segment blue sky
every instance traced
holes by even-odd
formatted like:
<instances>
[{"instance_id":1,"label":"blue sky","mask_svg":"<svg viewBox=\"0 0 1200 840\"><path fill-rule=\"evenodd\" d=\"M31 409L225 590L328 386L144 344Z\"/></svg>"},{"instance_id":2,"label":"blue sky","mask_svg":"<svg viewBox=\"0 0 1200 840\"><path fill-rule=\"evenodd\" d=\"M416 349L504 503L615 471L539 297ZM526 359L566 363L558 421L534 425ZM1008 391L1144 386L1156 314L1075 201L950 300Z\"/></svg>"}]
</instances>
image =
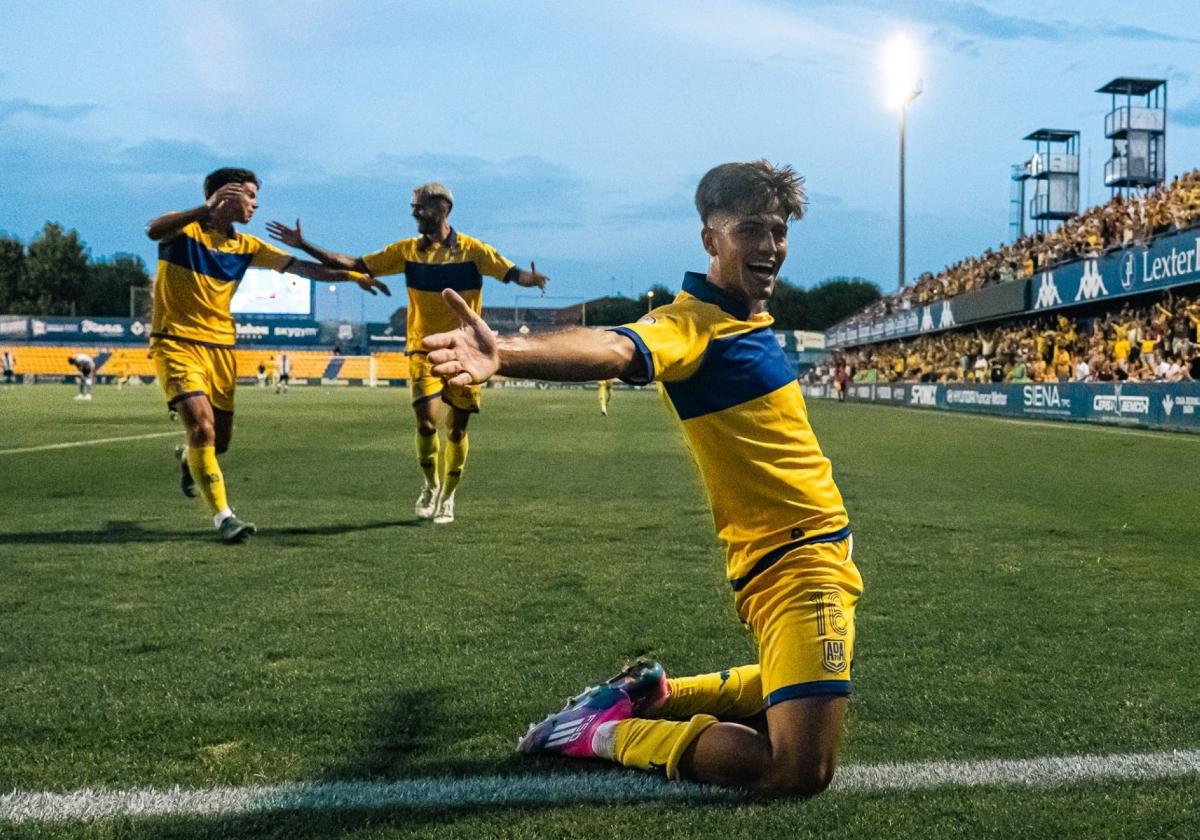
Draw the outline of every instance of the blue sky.
<instances>
[{"instance_id":1,"label":"blue sky","mask_svg":"<svg viewBox=\"0 0 1200 840\"><path fill-rule=\"evenodd\" d=\"M1020 137L1041 126L1082 130L1084 202L1106 198L1100 169L1108 152L1102 126L1109 99L1092 91L1117 75L1169 79L1168 169L1173 173L1200 166L1200 30L1194 2L936 2L713 0L569 3L553 2L137 2L89 4L4 0L5 25L0 31L0 229L27 240L48 219L79 229L97 256L129 251L154 260L142 226L156 213L198 204L202 175L220 165L250 165L264 178L260 211L247 230L262 236L266 220L301 218L310 239L357 255L413 233L407 206L413 184L443 179L457 195L453 224L552 276L551 294L575 300L616 291L635 295L656 282L677 288L682 271L705 267L691 197L697 179L714 163L763 157L792 164L809 179L810 214L793 228L786 277L806 285L836 274L863 275L890 289L895 283L897 206L897 116L884 106L879 53L888 36L902 29L921 45L923 93L910 109L908 127L908 266L911 277L1008 238L1008 167L1033 151ZM515 290L496 284L486 290L487 303L511 304ZM337 298L320 290L318 316L336 316ZM384 317L396 303L368 300L367 317ZM342 315L358 316L359 301L342 291Z\"/></svg>"}]
</instances>

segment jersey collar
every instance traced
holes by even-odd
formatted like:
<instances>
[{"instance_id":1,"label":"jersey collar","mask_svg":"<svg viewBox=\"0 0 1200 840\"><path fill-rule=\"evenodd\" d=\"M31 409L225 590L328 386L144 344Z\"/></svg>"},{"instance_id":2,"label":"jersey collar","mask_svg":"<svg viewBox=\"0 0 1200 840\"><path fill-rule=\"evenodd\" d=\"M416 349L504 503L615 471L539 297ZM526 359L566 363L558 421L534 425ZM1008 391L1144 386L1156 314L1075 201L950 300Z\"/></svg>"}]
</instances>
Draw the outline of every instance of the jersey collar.
<instances>
[{"instance_id":1,"label":"jersey collar","mask_svg":"<svg viewBox=\"0 0 1200 840\"><path fill-rule=\"evenodd\" d=\"M455 229L451 226L449 234L443 245L450 250L455 250L458 245L458 235ZM420 237L417 247L419 251L429 250L435 243L424 235Z\"/></svg>"},{"instance_id":2,"label":"jersey collar","mask_svg":"<svg viewBox=\"0 0 1200 840\"><path fill-rule=\"evenodd\" d=\"M705 275L694 272L685 272L683 290L692 296L707 303L714 304L733 317L743 321L750 320L750 310L747 305L710 282Z\"/></svg>"}]
</instances>

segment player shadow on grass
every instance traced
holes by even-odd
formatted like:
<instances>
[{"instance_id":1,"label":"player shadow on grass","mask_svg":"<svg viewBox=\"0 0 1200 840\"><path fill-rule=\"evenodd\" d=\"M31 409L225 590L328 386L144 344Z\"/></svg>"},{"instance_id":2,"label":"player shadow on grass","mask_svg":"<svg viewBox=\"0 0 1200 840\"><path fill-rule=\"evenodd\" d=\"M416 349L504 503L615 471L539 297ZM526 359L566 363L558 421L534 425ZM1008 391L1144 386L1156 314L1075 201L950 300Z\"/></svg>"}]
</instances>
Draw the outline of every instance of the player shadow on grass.
<instances>
[{"instance_id":1,"label":"player shadow on grass","mask_svg":"<svg viewBox=\"0 0 1200 840\"><path fill-rule=\"evenodd\" d=\"M124 520L108 521L101 529L0 533L0 545L91 545L145 543L184 542L195 543L215 540L212 529L147 529L141 522ZM358 523L346 523L312 526L261 529L254 540L272 542L274 538L285 538L311 536L335 536L357 532L399 527L417 527L424 523L414 518L406 520L388 520Z\"/></svg>"},{"instance_id":2,"label":"player shadow on grass","mask_svg":"<svg viewBox=\"0 0 1200 840\"><path fill-rule=\"evenodd\" d=\"M436 804L409 805L393 804L367 808L344 799L336 807L329 807L330 793L318 786L359 782L382 785L416 779L452 782L487 777L577 771L590 767L601 770L601 764L553 759L533 761L513 753L499 760L444 759L429 755L446 742L446 729L461 727L461 718L450 719L443 711L447 705L436 690L401 690L375 712L374 725L366 729L350 756L317 775L309 789L300 784L288 791L266 796L255 813L164 819L119 820L130 836L170 840L203 840L221 838L340 838L367 830L390 828L415 836L434 828L497 813L547 811L584 804L599 807L621 804L631 807L646 803L646 796L563 802L529 801L517 796L488 803L446 801ZM688 804L653 800L655 809L687 808ZM468 741L483 733L463 729L458 735Z\"/></svg>"}]
</instances>

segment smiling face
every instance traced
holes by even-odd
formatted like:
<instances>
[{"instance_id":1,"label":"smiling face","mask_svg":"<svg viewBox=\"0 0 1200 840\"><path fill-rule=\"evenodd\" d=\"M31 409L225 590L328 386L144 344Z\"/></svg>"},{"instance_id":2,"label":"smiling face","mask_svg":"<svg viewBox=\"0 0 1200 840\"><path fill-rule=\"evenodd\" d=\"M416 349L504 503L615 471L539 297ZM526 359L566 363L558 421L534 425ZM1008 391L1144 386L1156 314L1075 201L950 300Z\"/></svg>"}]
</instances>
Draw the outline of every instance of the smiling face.
<instances>
[{"instance_id":1,"label":"smiling face","mask_svg":"<svg viewBox=\"0 0 1200 840\"><path fill-rule=\"evenodd\" d=\"M243 198L238 207L238 214L234 220L242 224L248 223L251 219L258 207L257 197L259 188L257 183L251 182L247 182L243 184Z\"/></svg>"},{"instance_id":2,"label":"smiling face","mask_svg":"<svg viewBox=\"0 0 1200 840\"><path fill-rule=\"evenodd\" d=\"M412 216L417 224L418 231L421 235L433 239L439 238L448 217L450 210L449 204L439 197L422 196L414 192L413 199L411 204Z\"/></svg>"},{"instance_id":3,"label":"smiling face","mask_svg":"<svg viewBox=\"0 0 1200 840\"><path fill-rule=\"evenodd\" d=\"M778 274L787 254L788 223L781 211L773 210L754 214L719 213L712 216L702 232L702 241L710 257L709 280L727 292L744 301L753 312L761 312L774 289Z\"/></svg>"}]
</instances>

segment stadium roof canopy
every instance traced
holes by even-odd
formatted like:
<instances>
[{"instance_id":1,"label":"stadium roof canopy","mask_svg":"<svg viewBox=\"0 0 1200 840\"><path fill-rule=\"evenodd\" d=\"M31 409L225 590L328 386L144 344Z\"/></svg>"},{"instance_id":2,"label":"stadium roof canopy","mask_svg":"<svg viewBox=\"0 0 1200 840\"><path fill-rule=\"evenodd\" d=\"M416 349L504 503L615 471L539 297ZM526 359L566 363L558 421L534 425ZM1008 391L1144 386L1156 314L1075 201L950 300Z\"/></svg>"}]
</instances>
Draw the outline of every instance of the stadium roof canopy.
<instances>
[{"instance_id":1,"label":"stadium roof canopy","mask_svg":"<svg viewBox=\"0 0 1200 840\"><path fill-rule=\"evenodd\" d=\"M1034 141L1065 142L1079 135L1078 131L1042 128L1031 133L1022 139Z\"/></svg>"},{"instance_id":2,"label":"stadium roof canopy","mask_svg":"<svg viewBox=\"0 0 1200 840\"><path fill-rule=\"evenodd\" d=\"M1165 84L1166 80L1128 77L1118 77L1097 90L1099 93L1122 94L1137 96L1146 95L1158 87Z\"/></svg>"}]
</instances>

